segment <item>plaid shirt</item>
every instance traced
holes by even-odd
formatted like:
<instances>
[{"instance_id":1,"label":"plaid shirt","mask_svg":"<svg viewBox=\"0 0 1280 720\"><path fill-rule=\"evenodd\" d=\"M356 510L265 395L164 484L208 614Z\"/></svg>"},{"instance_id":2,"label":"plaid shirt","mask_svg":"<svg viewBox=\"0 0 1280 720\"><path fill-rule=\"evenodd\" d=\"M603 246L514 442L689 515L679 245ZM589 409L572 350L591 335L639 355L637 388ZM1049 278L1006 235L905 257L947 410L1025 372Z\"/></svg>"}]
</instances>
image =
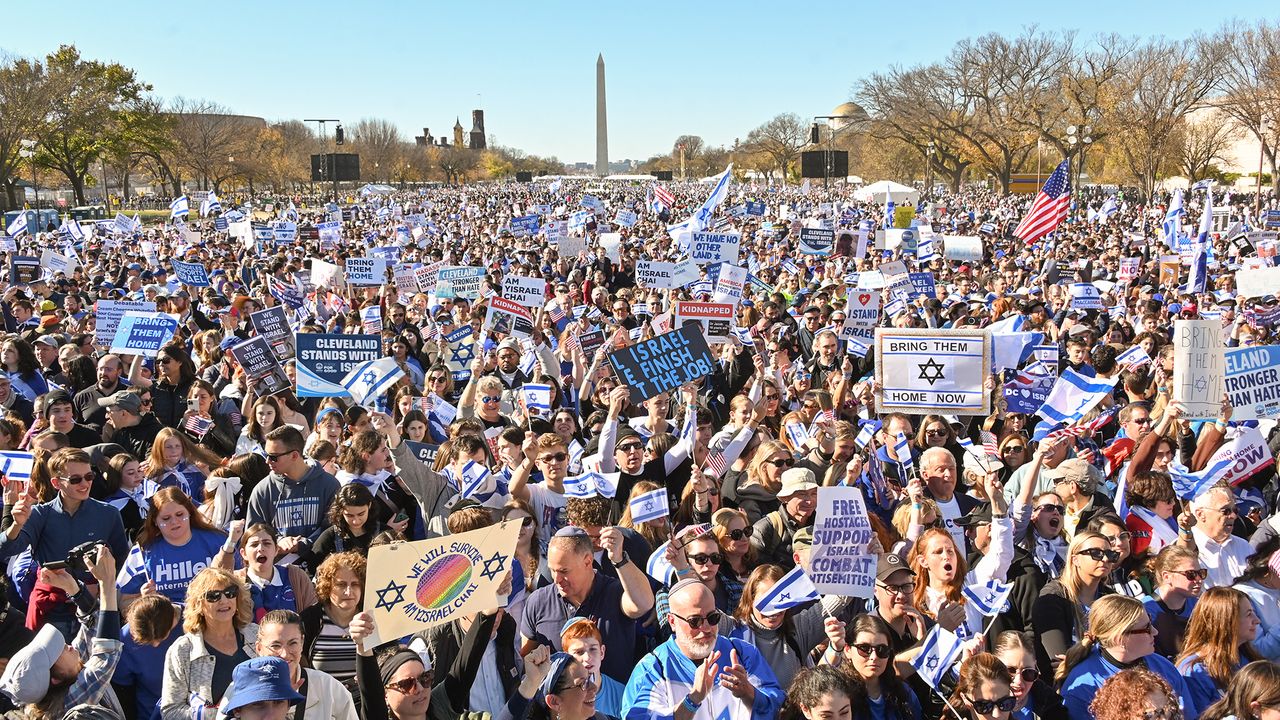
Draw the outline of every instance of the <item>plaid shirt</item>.
<instances>
[{"instance_id":1,"label":"plaid shirt","mask_svg":"<svg viewBox=\"0 0 1280 720\"><path fill-rule=\"evenodd\" d=\"M73 598L76 602L81 628L72 645L84 660L83 668L68 692L65 707L70 708L83 703L94 704L108 704L116 702L113 694L110 703L104 703L103 696L110 688L110 683L123 649L123 644L118 638L120 622L118 611L92 612L96 607L96 600L89 592L81 591Z\"/></svg>"}]
</instances>

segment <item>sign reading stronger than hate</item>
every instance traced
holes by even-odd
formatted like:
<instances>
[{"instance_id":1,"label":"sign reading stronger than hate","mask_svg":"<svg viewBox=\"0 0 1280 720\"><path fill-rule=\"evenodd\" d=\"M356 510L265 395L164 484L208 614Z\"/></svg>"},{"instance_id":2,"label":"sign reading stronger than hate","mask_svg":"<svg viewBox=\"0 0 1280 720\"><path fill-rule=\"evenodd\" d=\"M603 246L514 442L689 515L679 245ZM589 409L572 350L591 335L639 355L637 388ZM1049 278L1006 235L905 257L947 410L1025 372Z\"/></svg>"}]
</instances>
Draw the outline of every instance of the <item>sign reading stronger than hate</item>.
<instances>
[{"instance_id":1,"label":"sign reading stronger than hate","mask_svg":"<svg viewBox=\"0 0 1280 720\"><path fill-rule=\"evenodd\" d=\"M1174 355L1172 400L1183 405L1188 419L1205 419L1218 417L1222 405L1224 353L1221 322L1216 320L1175 320L1173 337Z\"/></svg>"},{"instance_id":2,"label":"sign reading stronger than hate","mask_svg":"<svg viewBox=\"0 0 1280 720\"><path fill-rule=\"evenodd\" d=\"M876 378L881 394L878 412L931 413L965 415L986 415L990 413L990 396L983 385L990 372L990 337L985 331L876 328Z\"/></svg>"},{"instance_id":3,"label":"sign reading stronger than hate","mask_svg":"<svg viewBox=\"0 0 1280 720\"><path fill-rule=\"evenodd\" d=\"M696 380L712 372L715 366L714 359L699 325L692 323L610 353L608 358L621 384L629 387L631 404L636 405L657 394Z\"/></svg>"},{"instance_id":4,"label":"sign reading stronger than hate","mask_svg":"<svg viewBox=\"0 0 1280 720\"><path fill-rule=\"evenodd\" d=\"M817 590L822 593L867 598L874 597L877 556L869 552L868 545L873 534L861 489L854 487L821 487L818 491L809 574Z\"/></svg>"},{"instance_id":5,"label":"sign reading stronger than hate","mask_svg":"<svg viewBox=\"0 0 1280 720\"><path fill-rule=\"evenodd\" d=\"M1248 347L1232 348L1225 351L1225 388L1234 409L1232 420L1251 420L1280 417L1280 346L1267 345Z\"/></svg>"}]
</instances>

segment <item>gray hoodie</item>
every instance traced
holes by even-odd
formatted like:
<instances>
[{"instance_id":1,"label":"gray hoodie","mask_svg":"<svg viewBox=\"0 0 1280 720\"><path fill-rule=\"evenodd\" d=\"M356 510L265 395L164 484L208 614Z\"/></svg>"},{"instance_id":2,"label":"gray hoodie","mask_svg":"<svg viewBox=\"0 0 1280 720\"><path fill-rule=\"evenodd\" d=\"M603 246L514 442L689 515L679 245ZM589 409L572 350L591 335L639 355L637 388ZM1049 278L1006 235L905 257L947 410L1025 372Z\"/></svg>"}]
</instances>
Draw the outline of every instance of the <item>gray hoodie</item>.
<instances>
[{"instance_id":1,"label":"gray hoodie","mask_svg":"<svg viewBox=\"0 0 1280 720\"><path fill-rule=\"evenodd\" d=\"M318 465L308 461L309 469L300 481L294 482L273 471L252 490L247 509L247 523L251 526L256 523L264 522L272 526L280 537L296 536L314 540L328 525L326 515L339 487L337 479Z\"/></svg>"}]
</instances>

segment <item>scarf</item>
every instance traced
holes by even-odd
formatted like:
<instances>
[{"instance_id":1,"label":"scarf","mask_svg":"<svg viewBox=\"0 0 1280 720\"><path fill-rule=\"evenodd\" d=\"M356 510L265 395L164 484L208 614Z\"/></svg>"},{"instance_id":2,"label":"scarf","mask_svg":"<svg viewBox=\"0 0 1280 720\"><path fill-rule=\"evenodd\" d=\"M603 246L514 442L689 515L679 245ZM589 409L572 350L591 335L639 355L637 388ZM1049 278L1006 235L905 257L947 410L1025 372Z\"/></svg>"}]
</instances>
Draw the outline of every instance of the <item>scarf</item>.
<instances>
[{"instance_id":1,"label":"scarf","mask_svg":"<svg viewBox=\"0 0 1280 720\"><path fill-rule=\"evenodd\" d=\"M392 478L392 473L386 469L372 474L366 473L358 475L341 469L337 474L337 478L341 484L357 483L363 485L369 489L372 495L376 497L388 489L388 480Z\"/></svg>"},{"instance_id":2,"label":"scarf","mask_svg":"<svg viewBox=\"0 0 1280 720\"><path fill-rule=\"evenodd\" d=\"M1129 508L1131 513L1147 524L1151 529L1151 536L1149 548L1149 552L1154 554L1167 545L1176 544L1179 535L1173 528L1168 520L1161 519L1150 509L1134 505Z\"/></svg>"},{"instance_id":3,"label":"scarf","mask_svg":"<svg viewBox=\"0 0 1280 720\"><path fill-rule=\"evenodd\" d=\"M1066 548L1060 539L1054 540L1036 536L1033 557L1036 564L1049 578L1058 578L1065 565L1064 557L1059 551Z\"/></svg>"}]
</instances>

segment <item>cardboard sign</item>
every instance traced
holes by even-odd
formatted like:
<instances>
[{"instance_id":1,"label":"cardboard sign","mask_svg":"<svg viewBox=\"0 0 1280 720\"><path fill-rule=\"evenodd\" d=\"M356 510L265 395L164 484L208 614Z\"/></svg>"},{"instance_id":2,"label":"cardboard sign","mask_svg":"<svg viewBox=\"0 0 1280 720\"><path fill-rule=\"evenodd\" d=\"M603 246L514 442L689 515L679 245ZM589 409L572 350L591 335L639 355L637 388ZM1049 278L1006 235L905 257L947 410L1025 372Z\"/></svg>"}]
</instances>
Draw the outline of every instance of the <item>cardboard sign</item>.
<instances>
[{"instance_id":1,"label":"cardboard sign","mask_svg":"<svg viewBox=\"0 0 1280 720\"><path fill-rule=\"evenodd\" d=\"M991 400L983 385L990 372L990 335L983 331L957 330L876 328L875 364L877 384L880 388L879 412L931 413L965 415L986 415L990 413Z\"/></svg>"},{"instance_id":2,"label":"cardboard sign","mask_svg":"<svg viewBox=\"0 0 1280 720\"><path fill-rule=\"evenodd\" d=\"M697 323L708 342L727 342L733 332L734 322L734 303L710 303L681 301L676 303L676 326L682 327L690 323Z\"/></svg>"},{"instance_id":3,"label":"cardboard sign","mask_svg":"<svg viewBox=\"0 0 1280 720\"><path fill-rule=\"evenodd\" d=\"M512 218L510 224L512 234L516 237L525 237L537 234L539 230L539 217L537 214L527 215L527 216Z\"/></svg>"},{"instance_id":4,"label":"cardboard sign","mask_svg":"<svg viewBox=\"0 0 1280 720\"><path fill-rule=\"evenodd\" d=\"M386 258L376 257L367 257L363 258L346 258L345 269L347 281L352 285L369 286L380 285L385 281L387 262Z\"/></svg>"},{"instance_id":5,"label":"cardboard sign","mask_svg":"<svg viewBox=\"0 0 1280 720\"><path fill-rule=\"evenodd\" d=\"M1245 427L1238 427L1230 429L1227 441L1208 461L1204 467L1212 467L1222 461L1230 459L1232 463L1223 473L1219 480L1224 481L1231 485L1238 485L1258 471L1274 464L1275 460L1263 435L1257 428Z\"/></svg>"},{"instance_id":6,"label":"cardboard sign","mask_svg":"<svg viewBox=\"0 0 1280 720\"><path fill-rule=\"evenodd\" d=\"M1047 399L1056 381L1056 375L1047 375L1028 382L1023 382L1018 379L1005 383L1002 388L1002 393L1006 403L1007 412L1016 412L1030 415L1036 413Z\"/></svg>"},{"instance_id":7,"label":"cardboard sign","mask_svg":"<svg viewBox=\"0 0 1280 720\"><path fill-rule=\"evenodd\" d=\"M250 314L250 320L258 335L266 339L271 346L278 360L285 360L295 357L294 335L283 307L275 306Z\"/></svg>"},{"instance_id":8,"label":"cardboard sign","mask_svg":"<svg viewBox=\"0 0 1280 720\"><path fill-rule=\"evenodd\" d=\"M629 387L631 404L637 405L649 398L710 374L715 369L714 358L698 325L692 323L615 351L607 355L620 383Z\"/></svg>"},{"instance_id":9,"label":"cardboard sign","mask_svg":"<svg viewBox=\"0 0 1280 720\"><path fill-rule=\"evenodd\" d=\"M579 335L579 342L584 358L592 358L595 352L605 344L606 338L605 333L603 329L596 329Z\"/></svg>"},{"instance_id":10,"label":"cardboard sign","mask_svg":"<svg viewBox=\"0 0 1280 720\"><path fill-rule=\"evenodd\" d=\"M444 261L439 261L422 266L414 270L414 277L420 292L426 293L430 293L435 290L438 280L438 274L440 270L444 265Z\"/></svg>"},{"instance_id":11,"label":"cardboard sign","mask_svg":"<svg viewBox=\"0 0 1280 720\"><path fill-rule=\"evenodd\" d=\"M640 287L652 289L673 289L681 286L685 283L677 283L674 279L676 263L648 260L637 260L635 267L635 280ZM698 279L695 274L694 280Z\"/></svg>"},{"instance_id":12,"label":"cardboard sign","mask_svg":"<svg viewBox=\"0 0 1280 720\"><path fill-rule=\"evenodd\" d=\"M342 380L354 368L365 361L378 359L383 356L380 337L365 335L300 333L295 335L297 390L297 397L345 397L349 395L342 384Z\"/></svg>"},{"instance_id":13,"label":"cardboard sign","mask_svg":"<svg viewBox=\"0 0 1280 720\"><path fill-rule=\"evenodd\" d=\"M714 298L715 302L736 303L742 299L748 273L747 269L739 266L721 264L715 288Z\"/></svg>"},{"instance_id":14,"label":"cardboard sign","mask_svg":"<svg viewBox=\"0 0 1280 720\"><path fill-rule=\"evenodd\" d=\"M537 308L542 306L546 299L546 281L541 278L534 278L508 275L503 278L502 289L502 297L529 308Z\"/></svg>"},{"instance_id":15,"label":"cardboard sign","mask_svg":"<svg viewBox=\"0 0 1280 720\"><path fill-rule=\"evenodd\" d=\"M229 349L235 361L239 364L254 387L255 393L259 396L273 395L290 389L292 385L280 364L270 343L263 336L255 336Z\"/></svg>"},{"instance_id":16,"label":"cardboard sign","mask_svg":"<svg viewBox=\"0 0 1280 720\"><path fill-rule=\"evenodd\" d=\"M342 268L337 265L313 258L311 266L312 280L314 286L318 288L322 287L332 289L341 288L345 283Z\"/></svg>"},{"instance_id":17,"label":"cardboard sign","mask_svg":"<svg viewBox=\"0 0 1280 720\"><path fill-rule=\"evenodd\" d=\"M1253 420L1280 417L1280 346L1266 345L1225 349L1225 365L1224 386L1233 407L1232 420Z\"/></svg>"},{"instance_id":18,"label":"cardboard sign","mask_svg":"<svg viewBox=\"0 0 1280 720\"><path fill-rule=\"evenodd\" d=\"M111 343L110 352L114 354L128 354L155 357L164 346L172 339L178 328L178 322L174 317L165 313L126 311L120 319Z\"/></svg>"},{"instance_id":19,"label":"cardboard sign","mask_svg":"<svg viewBox=\"0 0 1280 720\"><path fill-rule=\"evenodd\" d=\"M1188 419L1209 419L1219 417L1223 392L1224 353L1221 325L1219 320L1175 320L1173 337L1174 355L1172 401L1182 403L1186 411L1184 416Z\"/></svg>"},{"instance_id":20,"label":"cardboard sign","mask_svg":"<svg viewBox=\"0 0 1280 720\"><path fill-rule=\"evenodd\" d=\"M574 258L586 250L586 238L581 236L563 235L555 238L559 257Z\"/></svg>"},{"instance_id":21,"label":"cardboard sign","mask_svg":"<svg viewBox=\"0 0 1280 720\"><path fill-rule=\"evenodd\" d=\"M827 256L832 254L835 244L835 233L831 229L806 227L801 229L799 237L798 252L805 254Z\"/></svg>"},{"instance_id":22,"label":"cardboard sign","mask_svg":"<svg viewBox=\"0 0 1280 720\"><path fill-rule=\"evenodd\" d=\"M1120 260L1119 267L1117 273L1117 279L1122 282L1130 282L1137 278L1140 268L1142 257L1125 257Z\"/></svg>"},{"instance_id":23,"label":"cardboard sign","mask_svg":"<svg viewBox=\"0 0 1280 720\"><path fill-rule=\"evenodd\" d=\"M317 226L318 238L322 246L332 248L337 246L341 241L341 222L337 221L321 222Z\"/></svg>"},{"instance_id":24,"label":"cardboard sign","mask_svg":"<svg viewBox=\"0 0 1280 720\"><path fill-rule=\"evenodd\" d=\"M95 328L95 344L104 347L111 345L121 320L126 312L132 312L144 314L154 314L156 310L156 303L149 301L122 301L100 300L96 304L97 321Z\"/></svg>"},{"instance_id":25,"label":"cardboard sign","mask_svg":"<svg viewBox=\"0 0 1280 720\"><path fill-rule=\"evenodd\" d=\"M517 338L526 339L532 337L533 325L533 319L527 308L515 302L502 297L493 297L489 301L484 327L495 333L506 334Z\"/></svg>"},{"instance_id":26,"label":"cardboard sign","mask_svg":"<svg viewBox=\"0 0 1280 720\"><path fill-rule=\"evenodd\" d=\"M809 575L819 593L871 599L874 595L877 556L869 551L869 544L874 532L868 518L862 489L855 487L820 487L817 492L817 504L813 529L813 541Z\"/></svg>"},{"instance_id":27,"label":"cardboard sign","mask_svg":"<svg viewBox=\"0 0 1280 720\"><path fill-rule=\"evenodd\" d=\"M710 263L727 262L735 265L738 261L741 236L735 233L694 232L689 247L689 254L693 262L700 265Z\"/></svg>"},{"instance_id":28,"label":"cardboard sign","mask_svg":"<svg viewBox=\"0 0 1280 720\"><path fill-rule=\"evenodd\" d=\"M914 254L917 250L917 245L919 238L918 234L913 228L892 228L884 231L884 249L889 251L900 249L904 253Z\"/></svg>"},{"instance_id":29,"label":"cardboard sign","mask_svg":"<svg viewBox=\"0 0 1280 720\"><path fill-rule=\"evenodd\" d=\"M1268 297L1280 293L1280 267L1269 267L1258 269L1242 269L1236 272L1237 294L1247 298Z\"/></svg>"},{"instance_id":30,"label":"cardboard sign","mask_svg":"<svg viewBox=\"0 0 1280 720\"><path fill-rule=\"evenodd\" d=\"M66 275L73 273L78 263L73 259L56 252L47 248L42 251L41 258L41 263L50 277L60 273Z\"/></svg>"}]
</instances>

